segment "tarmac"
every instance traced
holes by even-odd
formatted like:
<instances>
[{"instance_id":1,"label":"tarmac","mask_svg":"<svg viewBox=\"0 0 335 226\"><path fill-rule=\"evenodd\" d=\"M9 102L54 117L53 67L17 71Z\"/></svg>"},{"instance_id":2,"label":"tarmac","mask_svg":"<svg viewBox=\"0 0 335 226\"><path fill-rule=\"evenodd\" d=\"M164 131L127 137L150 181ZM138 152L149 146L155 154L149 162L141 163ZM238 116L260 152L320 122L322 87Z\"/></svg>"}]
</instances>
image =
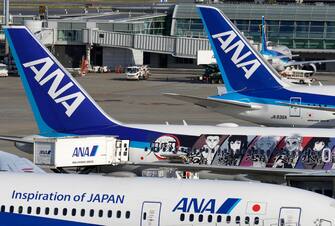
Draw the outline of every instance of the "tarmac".
<instances>
[{"instance_id":1,"label":"tarmac","mask_svg":"<svg viewBox=\"0 0 335 226\"><path fill-rule=\"evenodd\" d=\"M107 73L103 74L89 74L83 77L76 77L76 79L82 86L102 108L107 113L113 118L122 122L129 123L138 123L161 124L182 124L184 119L188 124L205 125L213 125L224 123L233 122L239 125L251 126L256 124L236 119L222 114L216 113L195 105L172 99L163 95L163 93L176 93L204 97L217 94L217 87L222 84L207 84L192 80L195 75L181 71L177 73L168 73L163 70L152 75L149 80L137 81L127 81L124 74ZM38 134L38 129L33 116L30 105L29 105L21 82L19 76L11 76L9 77L0 78L0 135L21 136L25 136L33 134ZM32 155L24 153L15 148L12 142L0 141L0 150L6 151L27 158L32 159ZM315 77L324 84L335 84L335 76L331 75L321 75Z\"/></svg>"}]
</instances>

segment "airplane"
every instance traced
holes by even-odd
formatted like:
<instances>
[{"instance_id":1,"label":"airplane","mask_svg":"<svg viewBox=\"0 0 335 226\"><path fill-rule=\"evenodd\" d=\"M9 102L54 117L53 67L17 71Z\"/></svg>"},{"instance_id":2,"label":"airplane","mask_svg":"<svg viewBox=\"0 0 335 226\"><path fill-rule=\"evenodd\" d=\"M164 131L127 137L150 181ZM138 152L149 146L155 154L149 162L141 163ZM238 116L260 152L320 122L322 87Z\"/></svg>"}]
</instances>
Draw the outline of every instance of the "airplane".
<instances>
[{"instance_id":1,"label":"airplane","mask_svg":"<svg viewBox=\"0 0 335 226\"><path fill-rule=\"evenodd\" d=\"M333 92L334 86L305 86L290 84L280 79L278 74L270 64L257 52L229 19L222 12L215 8L198 6L198 10L202 20L221 73L225 84L225 91L221 91L219 95L211 96L206 98L200 97L183 95L172 93L164 94L176 99L192 103L220 113L227 114L240 119L267 126L311 127L320 127L331 128L335 126L335 97Z\"/></svg>"},{"instance_id":2,"label":"airplane","mask_svg":"<svg viewBox=\"0 0 335 226\"><path fill-rule=\"evenodd\" d=\"M259 183L231 181L146 178L125 178L85 175L57 174L30 174L0 173L0 180L6 182L1 184L0 195L0 221L2 226L24 226L95 225L159 226L180 225L261 225L265 226L278 225L300 225L331 226L335 225L335 201L331 198L312 192L290 187Z\"/></svg>"},{"instance_id":3,"label":"airplane","mask_svg":"<svg viewBox=\"0 0 335 226\"><path fill-rule=\"evenodd\" d=\"M291 51L288 47L280 45L276 45L271 47L272 48L268 48L268 44L267 40L266 31L267 26L266 25L264 16L262 16L261 35L261 47L260 52L263 57L270 62L270 63L278 72L282 72L286 70L288 68L297 67L301 67L305 65L310 66L313 70L311 74L310 72L310 75L314 75L317 71L316 64L335 62L335 60L321 60L301 61L297 61L293 60L293 57L299 56L297 55L293 55Z\"/></svg>"},{"instance_id":4,"label":"airplane","mask_svg":"<svg viewBox=\"0 0 335 226\"><path fill-rule=\"evenodd\" d=\"M282 179L285 173L308 173L317 170L331 170L335 161L335 153L331 151L335 144L335 129L305 129L295 128L247 127L237 127L233 125L222 124L214 126L200 125L130 124L120 122L106 114L48 50L34 36L25 26L9 26L3 28L19 72L21 79L39 129L39 134L22 138L4 136L0 138L11 141L16 142L16 147L25 152L32 153L34 137L50 137L100 135L111 135L123 140L129 140L129 162L139 166L147 167L156 162L161 165L177 160L182 164L172 166L178 168L187 168L196 171L209 171L220 174L224 173L233 174L253 173L261 178L268 177L271 181L276 175ZM70 149L68 158L74 158ZM315 158L305 158L312 153ZM211 8L200 8L204 10L215 10ZM236 105L241 107L241 103Z\"/></svg>"}]
</instances>

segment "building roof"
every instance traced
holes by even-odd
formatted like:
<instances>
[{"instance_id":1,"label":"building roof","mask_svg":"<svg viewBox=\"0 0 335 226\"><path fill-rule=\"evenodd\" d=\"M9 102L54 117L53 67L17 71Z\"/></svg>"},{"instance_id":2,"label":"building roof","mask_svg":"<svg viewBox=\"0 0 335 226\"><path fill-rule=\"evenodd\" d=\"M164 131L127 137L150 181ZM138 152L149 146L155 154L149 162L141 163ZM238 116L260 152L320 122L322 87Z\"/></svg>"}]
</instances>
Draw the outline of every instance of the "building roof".
<instances>
[{"instance_id":1,"label":"building roof","mask_svg":"<svg viewBox=\"0 0 335 226\"><path fill-rule=\"evenodd\" d=\"M311 5L291 4L287 5L273 4L250 4L246 3L236 4L225 3L223 4L213 4L212 6L216 7L222 10L229 18L233 20L237 19L254 20L260 20L261 16L265 16L267 20L288 20L303 21L335 21L335 5ZM195 19L199 18L199 17L196 11L196 5L192 4L180 4L175 6L175 11L173 17L177 19Z\"/></svg>"}]
</instances>

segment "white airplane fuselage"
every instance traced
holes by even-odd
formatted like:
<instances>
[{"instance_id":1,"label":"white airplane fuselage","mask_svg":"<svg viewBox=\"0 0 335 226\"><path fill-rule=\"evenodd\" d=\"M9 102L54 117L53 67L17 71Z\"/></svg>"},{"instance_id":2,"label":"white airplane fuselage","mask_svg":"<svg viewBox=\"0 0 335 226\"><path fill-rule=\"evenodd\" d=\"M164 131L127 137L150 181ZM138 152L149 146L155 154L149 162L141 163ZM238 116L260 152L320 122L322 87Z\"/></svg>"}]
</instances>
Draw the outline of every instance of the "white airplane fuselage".
<instances>
[{"instance_id":1,"label":"white airplane fuselage","mask_svg":"<svg viewBox=\"0 0 335 226\"><path fill-rule=\"evenodd\" d=\"M325 225L329 226L334 225L335 213L335 203L333 199L311 192L293 188L259 183L199 180L155 179L149 178L119 178L96 176L17 174L0 173L0 180L7 182L1 185L0 220L2 226L12 226L21 225L24 221L26 226L51 225L56 225L61 223L65 225L125 225L130 226L209 225L262 225L266 226L275 225Z\"/></svg>"},{"instance_id":2,"label":"white airplane fuselage","mask_svg":"<svg viewBox=\"0 0 335 226\"><path fill-rule=\"evenodd\" d=\"M330 128L335 127L335 97L333 93L335 86L309 86L295 85L291 84L277 90L267 90L260 91L260 96L257 91L253 92L251 96L243 95L239 95L234 98L235 94L231 94L219 96L213 96L209 98L219 101L221 100L219 99L228 100L233 97L235 101L252 105L257 107L251 109L246 108L242 109L231 108L225 107L221 107L215 104L213 108L207 107L213 110L224 114L228 114L234 117L262 125L271 126L309 127ZM266 98L265 93L269 93ZM284 94L281 96L281 92Z\"/></svg>"},{"instance_id":3,"label":"white airplane fuselage","mask_svg":"<svg viewBox=\"0 0 335 226\"><path fill-rule=\"evenodd\" d=\"M271 126L278 126L301 127L335 128L335 117L334 112L322 110L308 109L286 106L281 106L268 104L264 104L254 103L261 107L261 109L255 110L248 110L237 112L235 111L233 112L228 109L224 109L220 108L211 110L224 114L228 114L236 118L255 123L260 125Z\"/></svg>"}]
</instances>

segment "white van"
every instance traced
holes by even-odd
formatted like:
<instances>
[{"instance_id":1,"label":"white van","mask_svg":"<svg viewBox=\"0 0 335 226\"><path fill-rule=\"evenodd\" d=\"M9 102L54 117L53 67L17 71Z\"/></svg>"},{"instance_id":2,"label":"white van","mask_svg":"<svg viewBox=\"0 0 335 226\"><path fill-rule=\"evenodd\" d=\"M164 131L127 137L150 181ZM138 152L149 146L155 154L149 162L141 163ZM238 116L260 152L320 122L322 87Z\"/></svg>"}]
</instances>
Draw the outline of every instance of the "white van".
<instances>
[{"instance_id":1,"label":"white van","mask_svg":"<svg viewBox=\"0 0 335 226\"><path fill-rule=\"evenodd\" d=\"M143 65L141 66L131 66L126 68L126 79L129 80L141 80L148 79L148 78L150 75L150 73L147 65Z\"/></svg>"},{"instance_id":2,"label":"white van","mask_svg":"<svg viewBox=\"0 0 335 226\"><path fill-rule=\"evenodd\" d=\"M7 77L8 75L8 68L6 64L4 64L0 63L0 77Z\"/></svg>"}]
</instances>

